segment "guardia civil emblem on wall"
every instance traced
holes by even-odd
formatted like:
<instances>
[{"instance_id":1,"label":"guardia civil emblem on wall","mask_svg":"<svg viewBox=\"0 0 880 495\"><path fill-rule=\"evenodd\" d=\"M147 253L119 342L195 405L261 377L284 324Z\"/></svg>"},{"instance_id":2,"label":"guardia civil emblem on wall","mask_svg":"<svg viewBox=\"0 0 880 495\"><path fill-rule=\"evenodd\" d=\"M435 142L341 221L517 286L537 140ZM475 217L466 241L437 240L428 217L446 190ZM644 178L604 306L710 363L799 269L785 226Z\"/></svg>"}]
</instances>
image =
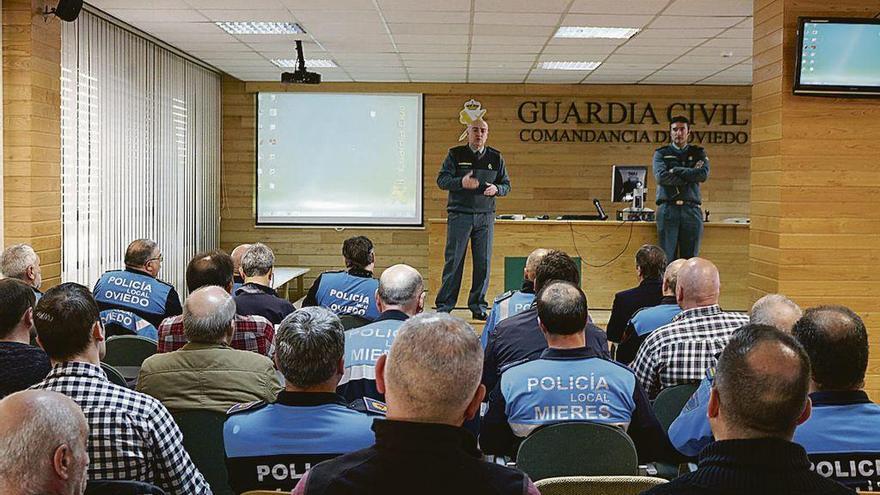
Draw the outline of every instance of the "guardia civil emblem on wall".
<instances>
[{"instance_id":1,"label":"guardia civil emblem on wall","mask_svg":"<svg viewBox=\"0 0 880 495\"><path fill-rule=\"evenodd\" d=\"M465 139L467 135L467 127L476 121L482 119L486 112L486 110L481 108L481 102L471 99L464 103L463 108L459 114L459 119L460 123L466 126L465 129L460 136L458 140L461 141Z\"/></svg>"}]
</instances>

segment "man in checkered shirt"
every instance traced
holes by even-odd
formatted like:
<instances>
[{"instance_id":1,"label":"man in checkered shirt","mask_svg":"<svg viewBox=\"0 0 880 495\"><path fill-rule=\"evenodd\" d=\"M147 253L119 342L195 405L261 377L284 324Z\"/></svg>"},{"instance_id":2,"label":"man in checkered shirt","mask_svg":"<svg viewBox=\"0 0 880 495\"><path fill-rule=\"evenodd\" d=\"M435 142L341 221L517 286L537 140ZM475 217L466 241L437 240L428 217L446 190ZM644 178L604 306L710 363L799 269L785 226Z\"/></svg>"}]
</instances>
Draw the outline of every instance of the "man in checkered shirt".
<instances>
[{"instance_id":1,"label":"man in checkered shirt","mask_svg":"<svg viewBox=\"0 0 880 495\"><path fill-rule=\"evenodd\" d=\"M641 345L632 366L636 376L650 398L654 399L662 389L681 384L698 382L704 377L706 369L715 365L716 357L726 345L734 331L749 322L747 314L723 312L718 304L720 289L720 277L716 266L708 260L695 257L688 260L679 271L675 297L682 310L670 323L655 330Z\"/></svg>"},{"instance_id":2,"label":"man in checkered shirt","mask_svg":"<svg viewBox=\"0 0 880 495\"><path fill-rule=\"evenodd\" d=\"M187 265L186 274L187 289L191 293L197 289L209 285L218 285L231 294L233 283L233 260L229 255L219 249L197 253ZM230 346L235 349L256 352L271 357L274 353L272 349L275 331L274 326L266 318L259 316L244 316L236 314L233 321L235 330ZM188 341L184 334L183 315L166 318L160 325L158 331L158 352L162 353L175 351L183 347Z\"/></svg>"},{"instance_id":3,"label":"man in checkered shirt","mask_svg":"<svg viewBox=\"0 0 880 495\"><path fill-rule=\"evenodd\" d=\"M30 388L55 391L67 395L82 408L90 428L88 451L90 462L87 475L90 480L128 480L148 482L158 486L171 495L211 494L211 489L182 446L182 434L166 408L154 398L110 383L100 366L100 360L105 352L104 333L96 303L89 289L79 284L65 283L51 289L42 298L33 314L39 342L51 359L53 368L46 379Z\"/></svg>"}]
</instances>

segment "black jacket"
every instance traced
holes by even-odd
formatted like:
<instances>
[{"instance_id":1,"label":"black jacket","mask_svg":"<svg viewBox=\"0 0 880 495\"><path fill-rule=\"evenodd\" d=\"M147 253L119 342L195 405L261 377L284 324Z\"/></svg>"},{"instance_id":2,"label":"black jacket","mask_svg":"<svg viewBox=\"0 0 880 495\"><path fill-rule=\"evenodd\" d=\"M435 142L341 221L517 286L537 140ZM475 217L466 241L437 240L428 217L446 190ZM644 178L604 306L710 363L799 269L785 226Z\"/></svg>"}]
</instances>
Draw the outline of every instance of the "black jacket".
<instances>
[{"instance_id":1,"label":"black jacket","mask_svg":"<svg viewBox=\"0 0 880 495\"><path fill-rule=\"evenodd\" d=\"M611 315L606 330L608 340L619 343L629 320L639 309L658 305L662 297L662 281L658 279L645 279L636 287L616 293L613 303Z\"/></svg>"},{"instance_id":2,"label":"black jacket","mask_svg":"<svg viewBox=\"0 0 880 495\"><path fill-rule=\"evenodd\" d=\"M276 291L270 287L252 282L244 284L235 291L234 298L236 305L236 313L243 316L258 315L267 319L275 325L280 324L283 319L289 314L293 312L295 308L292 303L278 296Z\"/></svg>"}]
</instances>

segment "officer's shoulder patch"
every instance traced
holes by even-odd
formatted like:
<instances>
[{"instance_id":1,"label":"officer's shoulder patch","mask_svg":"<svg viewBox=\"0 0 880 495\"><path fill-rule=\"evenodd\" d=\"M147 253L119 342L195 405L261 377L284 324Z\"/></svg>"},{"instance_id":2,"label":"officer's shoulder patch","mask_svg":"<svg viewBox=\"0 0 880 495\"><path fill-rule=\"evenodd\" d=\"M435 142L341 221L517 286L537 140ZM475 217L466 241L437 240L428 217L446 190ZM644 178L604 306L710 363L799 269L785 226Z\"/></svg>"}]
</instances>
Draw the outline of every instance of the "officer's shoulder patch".
<instances>
[{"instance_id":1,"label":"officer's shoulder patch","mask_svg":"<svg viewBox=\"0 0 880 495\"><path fill-rule=\"evenodd\" d=\"M669 147L668 146L668 145L664 145L664 146L659 147L654 150L657 152L664 152L662 151Z\"/></svg>"},{"instance_id":2,"label":"officer's shoulder patch","mask_svg":"<svg viewBox=\"0 0 880 495\"><path fill-rule=\"evenodd\" d=\"M490 146L485 146L485 150L494 152L495 153L500 153L498 150Z\"/></svg>"},{"instance_id":3,"label":"officer's shoulder patch","mask_svg":"<svg viewBox=\"0 0 880 495\"><path fill-rule=\"evenodd\" d=\"M385 416L387 412L387 406L384 402L368 397L363 397L354 400L348 404L349 408L368 414Z\"/></svg>"},{"instance_id":4,"label":"officer's shoulder patch","mask_svg":"<svg viewBox=\"0 0 880 495\"><path fill-rule=\"evenodd\" d=\"M507 364L501 367L500 372L502 374L508 370L517 366L528 363L529 362L533 360L527 358L525 359L518 360Z\"/></svg>"},{"instance_id":5,"label":"officer's shoulder patch","mask_svg":"<svg viewBox=\"0 0 880 495\"><path fill-rule=\"evenodd\" d=\"M227 410L227 415L231 415L242 412L247 411L252 411L257 410L269 404L265 401L253 401L255 402L240 403L234 405Z\"/></svg>"},{"instance_id":6,"label":"officer's shoulder patch","mask_svg":"<svg viewBox=\"0 0 880 495\"><path fill-rule=\"evenodd\" d=\"M519 291L515 290L510 290L500 295L499 295L494 299L494 303L498 303L502 301L511 297Z\"/></svg>"}]
</instances>

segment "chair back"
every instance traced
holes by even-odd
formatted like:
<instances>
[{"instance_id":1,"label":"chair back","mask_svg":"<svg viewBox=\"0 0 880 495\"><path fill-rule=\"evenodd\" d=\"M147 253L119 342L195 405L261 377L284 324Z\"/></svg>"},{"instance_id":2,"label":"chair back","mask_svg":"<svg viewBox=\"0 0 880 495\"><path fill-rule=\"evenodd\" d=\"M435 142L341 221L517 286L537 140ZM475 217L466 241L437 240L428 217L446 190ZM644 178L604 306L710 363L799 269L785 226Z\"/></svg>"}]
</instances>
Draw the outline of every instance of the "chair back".
<instances>
[{"instance_id":1,"label":"chair back","mask_svg":"<svg viewBox=\"0 0 880 495\"><path fill-rule=\"evenodd\" d=\"M110 365L106 363L102 362L101 367L107 376L110 382L117 385L125 387L129 386L125 378L117 369Z\"/></svg>"},{"instance_id":2,"label":"chair back","mask_svg":"<svg viewBox=\"0 0 880 495\"><path fill-rule=\"evenodd\" d=\"M352 315L341 315L340 318L341 321L345 330L349 330L351 329L358 328L367 324L371 323L371 321L367 319L360 316Z\"/></svg>"},{"instance_id":3,"label":"chair back","mask_svg":"<svg viewBox=\"0 0 880 495\"><path fill-rule=\"evenodd\" d=\"M632 441L622 429L613 426L587 422L566 422L544 426L537 429L520 444L517 456L517 467L528 474L535 481L552 477L571 476L638 475L638 459L636 450ZM566 455L560 456L561 451Z\"/></svg>"},{"instance_id":4,"label":"chair back","mask_svg":"<svg viewBox=\"0 0 880 495\"><path fill-rule=\"evenodd\" d=\"M84 495L166 495L166 492L160 488L148 483L137 481L107 480L90 480L87 484Z\"/></svg>"},{"instance_id":5,"label":"chair back","mask_svg":"<svg viewBox=\"0 0 880 495\"><path fill-rule=\"evenodd\" d=\"M659 393L654 402L652 407L657 418L664 430L668 432L669 427L678 416L689 399L697 389L699 385L695 383L678 385L664 389Z\"/></svg>"},{"instance_id":6,"label":"chair back","mask_svg":"<svg viewBox=\"0 0 880 495\"><path fill-rule=\"evenodd\" d=\"M572 477L558 477L539 480L535 484L542 495L638 495L654 486L668 482L661 478L641 476L574 476Z\"/></svg>"},{"instance_id":7,"label":"chair back","mask_svg":"<svg viewBox=\"0 0 880 495\"><path fill-rule=\"evenodd\" d=\"M223 438L223 426L227 415L216 411L186 410L171 413L175 421L183 434L183 445L195 465L203 475L210 486L214 495L229 495L233 493L228 482L228 475L225 463L225 448Z\"/></svg>"},{"instance_id":8,"label":"chair back","mask_svg":"<svg viewBox=\"0 0 880 495\"><path fill-rule=\"evenodd\" d=\"M106 341L106 354L103 361L112 366L140 367L145 359L156 353L157 349L157 342L146 337L133 335L121 335L110 337Z\"/></svg>"}]
</instances>

